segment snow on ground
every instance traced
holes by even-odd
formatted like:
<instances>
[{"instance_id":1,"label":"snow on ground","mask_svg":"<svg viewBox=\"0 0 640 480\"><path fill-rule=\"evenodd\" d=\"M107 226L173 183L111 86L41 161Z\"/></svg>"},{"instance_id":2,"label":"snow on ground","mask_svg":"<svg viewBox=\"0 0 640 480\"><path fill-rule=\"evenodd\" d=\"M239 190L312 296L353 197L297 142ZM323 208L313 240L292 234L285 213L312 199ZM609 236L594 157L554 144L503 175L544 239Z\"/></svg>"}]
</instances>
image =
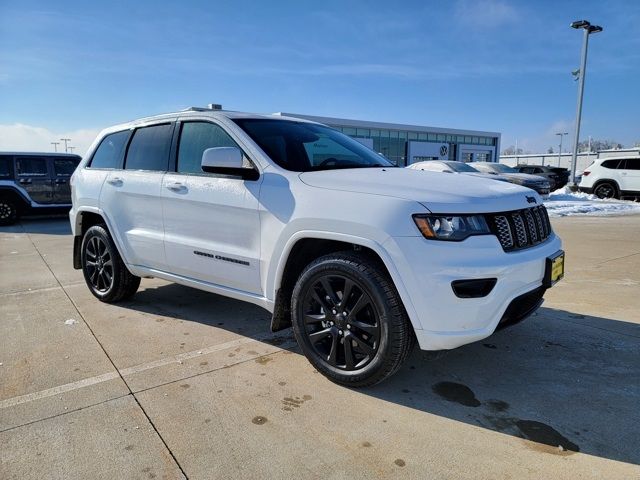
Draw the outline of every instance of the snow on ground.
<instances>
[{"instance_id":1,"label":"snow on ground","mask_svg":"<svg viewBox=\"0 0 640 480\"><path fill-rule=\"evenodd\" d=\"M630 201L625 201L612 199L604 200L600 199L595 196L581 192L573 192L567 186L550 193L549 199L544 202L550 217L575 216L600 216L615 215L640 214L640 202Z\"/></svg>"}]
</instances>

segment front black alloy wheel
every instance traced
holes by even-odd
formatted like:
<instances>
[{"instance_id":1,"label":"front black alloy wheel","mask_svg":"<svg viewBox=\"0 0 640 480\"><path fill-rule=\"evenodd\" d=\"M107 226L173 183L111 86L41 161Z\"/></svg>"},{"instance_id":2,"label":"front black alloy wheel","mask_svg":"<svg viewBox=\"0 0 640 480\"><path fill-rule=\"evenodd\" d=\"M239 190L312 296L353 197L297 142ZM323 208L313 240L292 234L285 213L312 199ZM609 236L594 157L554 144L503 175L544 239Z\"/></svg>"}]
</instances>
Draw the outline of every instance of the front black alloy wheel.
<instances>
[{"instance_id":1,"label":"front black alloy wheel","mask_svg":"<svg viewBox=\"0 0 640 480\"><path fill-rule=\"evenodd\" d=\"M353 371L363 367L374 358L380 344L381 337L379 316L369 295L353 280L343 275L322 274L306 290L303 302L304 320L304 333L308 339L315 353L333 367L344 370Z\"/></svg>"},{"instance_id":2,"label":"front black alloy wheel","mask_svg":"<svg viewBox=\"0 0 640 480\"><path fill-rule=\"evenodd\" d=\"M82 269L86 283L93 295L103 302L114 303L128 298L134 295L140 285L140 278L131 274L122 260L109 233L104 225L97 225L89 228L83 238L81 250Z\"/></svg>"},{"instance_id":3,"label":"front black alloy wheel","mask_svg":"<svg viewBox=\"0 0 640 480\"><path fill-rule=\"evenodd\" d=\"M317 370L336 383L354 387L368 386L380 382L397 371L413 347L414 335L409 321L398 294L391 280L380 264L374 259L349 253L336 253L319 258L306 267L295 286L292 298L293 325L296 338L304 353Z\"/></svg>"}]
</instances>

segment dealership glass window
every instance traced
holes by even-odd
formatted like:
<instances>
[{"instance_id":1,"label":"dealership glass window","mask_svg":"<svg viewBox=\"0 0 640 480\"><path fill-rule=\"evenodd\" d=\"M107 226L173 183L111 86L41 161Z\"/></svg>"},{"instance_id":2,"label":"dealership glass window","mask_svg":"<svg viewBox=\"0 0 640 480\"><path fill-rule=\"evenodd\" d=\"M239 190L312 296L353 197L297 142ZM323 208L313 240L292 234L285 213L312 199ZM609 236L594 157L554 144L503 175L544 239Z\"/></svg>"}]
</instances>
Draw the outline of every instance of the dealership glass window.
<instances>
[{"instance_id":1,"label":"dealership glass window","mask_svg":"<svg viewBox=\"0 0 640 480\"><path fill-rule=\"evenodd\" d=\"M168 165L170 147L173 128L173 124L162 124L153 126L140 128L136 129L128 149L125 162L125 169L132 170L167 171Z\"/></svg>"},{"instance_id":2,"label":"dealership glass window","mask_svg":"<svg viewBox=\"0 0 640 480\"><path fill-rule=\"evenodd\" d=\"M370 132L370 136L373 137L379 137L380 135L380 131L375 129L371 129Z\"/></svg>"},{"instance_id":3,"label":"dealership glass window","mask_svg":"<svg viewBox=\"0 0 640 480\"><path fill-rule=\"evenodd\" d=\"M45 176L48 174L46 162L45 158L39 157L18 157L16 160L16 170L18 175L33 176Z\"/></svg>"},{"instance_id":4,"label":"dealership glass window","mask_svg":"<svg viewBox=\"0 0 640 480\"><path fill-rule=\"evenodd\" d=\"M350 136L355 136L356 134L356 128L350 127L343 127L343 129L342 133L343 133Z\"/></svg>"},{"instance_id":5,"label":"dealership glass window","mask_svg":"<svg viewBox=\"0 0 640 480\"><path fill-rule=\"evenodd\" d=\"M407 135L408 135L406 131L400 131L399 134L399 138L404 139L402 140L406 140L407 139Z\"/></svg>"},{"instance_id":6,"label":"dealership glass window","mask_svg":"<svg viewBox=\"0 0 640 480\"><path fill-rule=\"evenodd\" d=\"M442 142L446 141L445 140L445 135L443 134L437 134L437 141Z\"/></svg>"},{"instance_id":7,"label":"dealership glass window","mask_svg":"<svg viewBox=\"0 0 640 480\"><path fill-rule=\"evenodd\" d=\"M489 153L475 153L474 156L474 161L481 162L485 162L489 161L488 154Z\"/></svg>"},{"instance_id":8,"label":"dealership glass window","mask_svg":"<svg viewBox=\"0 0 640 480\"><path fill-rule=\"evenodd\" d=\"M126 130L108 135L103 139L98 148L94 154L89 167L94 168L113 169L121 167L121 162L125 147L130 135L130 131Z\"/></svg>"},{"instance_id":9,"label":"dealership glass window","mask_svg":"<svg viewBox=\"0 0 640 480\"><path fill-rule=\"evenodd\" d=\"M369 137L370 135L370 129L362 128L357 128L356 133L357 136L362 137Z\"/></svg>"},{"instance_id":10,"label":"dealership glass window","mask_svg":"<svg viewBox=\"0 0 640 480\"><path fill-rule=\"evenodd\" d=\"M426 141L428 140L428 136L427 133L419 133L418 136L418 140L422 141Z\"/></svg>"},{"instance_id":11,"label":"dealership glass window","mask_svg":"<svg viewBox=\"0 0 640 480\"><path fill-rule=\"evenodd\" d=\"M408 132L408 140L416 140L418 139L418 135L417 132Z\"/></svg>"},{"instance_id":12,"label":"dealership glass window","mask_svg":"<svg viewBox=\"0 0 640 480\"><path fill-rule=\"evenodd\" d=\"M436 141L436 134L432 133L429 133L428 136L428 141Z\"/></svg>"},{"instance_id":13,"label":"dealership glass window","mask_svg":"<svg viewBox=\"0 0 640 480\"><path fill-rule=\"evenodd\" d=\"M455 136L450 135L446 135L445 137L445 141L448 142L456 141L452 138Z\"/></svg>"},{"instance_id":14,"label":"dealership glass window","mask_svg":"<svg viewBox=\"0 0 640 480\"><path fill-rule=\"evenodd\" d=\"M462 161L467 162L471 162L472 160L472 153L466 152L465 151L462 155Z\"/></svg>"}]
</instances>

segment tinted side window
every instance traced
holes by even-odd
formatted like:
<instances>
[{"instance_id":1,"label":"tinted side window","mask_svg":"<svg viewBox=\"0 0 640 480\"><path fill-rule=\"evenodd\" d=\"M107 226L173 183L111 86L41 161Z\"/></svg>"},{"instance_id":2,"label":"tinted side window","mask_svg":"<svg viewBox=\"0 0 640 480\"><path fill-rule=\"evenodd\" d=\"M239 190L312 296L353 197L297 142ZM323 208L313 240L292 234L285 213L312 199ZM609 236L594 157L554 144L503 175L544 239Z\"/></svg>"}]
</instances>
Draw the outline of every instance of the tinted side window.
<instances>
[{"instance_id":1,"label":"tinted side window","mask_svg":"<svg viewBox=\"0 0 640 480\"><path fill-rule=\"evenodd\" d=\"M187 122L182 125L178 153L178 166L177 171L181 173L203 173L201 166L201 161L203 153L207 148L224 147L235 147L239 148L235 141L220 126L207 122Z\"/></svg>"},{"instance_id":2,"label":"tinted side window","mask_svg":"<svg viewBox=\"0 0 640 480\"><path fill-rule=\"evenodd\" d=\"M635 158L637 159L627 159L625 168L631 170L640 170L640 158Z\"/></svg>"},{"instance_id":3,"label":"tinted side window","mask_svg":"<svg viewBox=\"0 0 640 480\"><path fill-rule=\"evenodd\" d=\"M617 160L607 160L602 163L602 167L610 169L617 169L619 168L620 160L616 159Z\"/></svg>"},{"instance_id":4,"label":"tinted side window","mask_svg":"<svg viewBox=\"0 0 640 480\"><path fill-rule=\"evenodd\" d=\"M17 157L16 160L16 168L18 175L39 176L47 176L48 174L46 162L45 158L39 157Z\"/></svg>"},{"instance_id":5,"label":"tinted side window","mask_svg":"<svg viewBox=\"0 0 640 480\"><path fill-rule=\"evenodd\" d=\"M120 168L123 154L130 133L128 130L107 135L102 141L93 156L90 166L92 168L98 168L111 169Z\"/></svg>"},{"instance_id":6,"label":"tinted side window","mask_svg":"<svg viewBox=\"0 0 640 480\"><path fill-rule=\"evenodd\" d=\"M13 177L13 167L12 169L13 158L9 156L0 156L0 178L4 179Z\"/></svg>"},{"instance_id":7,"label":"tinted side window","mask_svg":"<svg viewBox=\"0 0 640 480\"><path fill-rule=\"evenodd\" d=\"M78 165L79 161L80 160L68 158L54 158L54 171L57 176L71 176Z\"/></svg>"},{"instance_id":8,"label":"tinted side window","mask_svg":"<svg viewBox=\"0 0 640 480\"><path fill-rule=\"evenodd\" d=\"M128 149L125 164L125 169L134 170L166 171L168 167L171 139L173 128L173 124L165 124L155 126L139 128L135 132Z\"/></svg>"}]
</instances>

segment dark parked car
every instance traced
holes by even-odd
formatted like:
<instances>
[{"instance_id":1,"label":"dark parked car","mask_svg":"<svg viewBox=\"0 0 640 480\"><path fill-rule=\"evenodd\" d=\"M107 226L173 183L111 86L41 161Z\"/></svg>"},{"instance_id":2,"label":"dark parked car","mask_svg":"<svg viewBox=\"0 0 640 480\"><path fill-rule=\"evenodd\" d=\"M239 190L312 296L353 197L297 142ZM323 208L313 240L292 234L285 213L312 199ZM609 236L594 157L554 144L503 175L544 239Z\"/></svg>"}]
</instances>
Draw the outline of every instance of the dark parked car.
<instances>
[{"instance_id":1,"label":"dark parked car","mask_svg":"<svg viewBox=\"0 0 640 480\"><path fill-rule=\"evenodd\" d=\"M552 191L563 187L568 183L570 175L569 170L565 168L537 165L519 165L513 168L520 172L540 176L547 178L550 182Z\"/></svg>"},{"instance_id":2,"label":"dark parked car","mask_svg":"<svg viewBox=\"0 0 640 480\"><path fill-rule=\"evenodd\" d=\"M49 213L60 212L70 209L71 201L70 178L82 158L78 155L59 153L0 152L0 225L6 225L14 223L20 216L32 213Z\"/></svg>"},{"instance_id":3,"label":"dark parked car","mask_svg":"<svg viewBox=\"0 0 640 480\"><path fill-rule=\"evenodd\" d=\"M550 181L543 177L519 172L513 168L506 165L495 162L471 162L472 167L480 172L499 176L512 183L527 187L533 189L541 195L543 199L547 200L550 192Z\"/></svg>"}]
</instances>

